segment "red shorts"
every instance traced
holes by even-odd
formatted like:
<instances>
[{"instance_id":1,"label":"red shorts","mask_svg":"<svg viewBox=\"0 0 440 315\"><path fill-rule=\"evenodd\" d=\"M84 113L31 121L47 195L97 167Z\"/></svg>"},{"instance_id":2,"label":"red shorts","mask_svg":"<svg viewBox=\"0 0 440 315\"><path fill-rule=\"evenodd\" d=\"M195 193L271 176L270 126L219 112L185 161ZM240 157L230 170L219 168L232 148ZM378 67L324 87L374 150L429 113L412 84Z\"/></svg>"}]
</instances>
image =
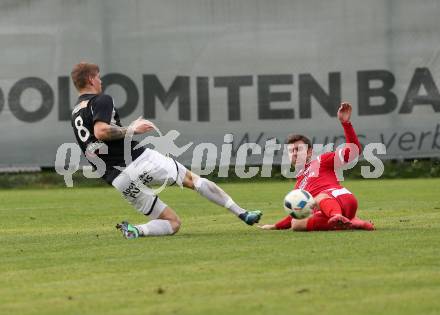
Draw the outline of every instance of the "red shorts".
<instances>
[{"instance_id":1,"label":"red shorts","mask_svg":"<svg viewBox=\"0 0 440 315\"><path fill-rule=\"evenodd\" d=\"M328 194L330 198L332 198L336 200L340 206L342 211L342 215L346 217L351 220L355 217L358 206L357 200L354 195L345 188L339 189L331 189L321 192ZM328 227L326 224L329 218L325 214L318 210L315 210L313 214L308 220L307 225L307 230L325 230L332 229L332 227Z\"/></svg>"}]
</instances>

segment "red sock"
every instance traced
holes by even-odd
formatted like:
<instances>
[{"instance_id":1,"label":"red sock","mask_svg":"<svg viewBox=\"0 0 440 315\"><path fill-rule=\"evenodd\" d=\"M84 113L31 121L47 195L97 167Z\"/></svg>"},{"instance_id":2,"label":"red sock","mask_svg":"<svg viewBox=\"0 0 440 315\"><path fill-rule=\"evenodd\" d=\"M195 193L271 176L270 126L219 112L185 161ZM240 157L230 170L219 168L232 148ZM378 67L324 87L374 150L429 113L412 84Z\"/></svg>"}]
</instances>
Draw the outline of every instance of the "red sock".
<instances>
[{"instance_id":1,"label":"red sock","mask_svg":"<svg viewBox=\"0 0 440 315\"><path fill-rule=\"evenodd\" d=\"M328 224L328 218L321 214L317 215L314 215L309 218L307 222L307 231L324 231L333 230L334 228Z\"/></svg>"},{"instance_id":2,"label":"red sock","mask_svg":"<svg viewBox=\"0 0 440 315\"><path fill-rule=\"evenodd\" d=\"M316 214L315 214L308 219L307 224L307 231L321 231L338 230L342 230L347 229L337 225L328 223L328 219L325 215L320 212Z\"/></svg>"},{"instance_id":3,"label":"red sock","mask_svg":"<svg viewBox=\"0 0 440 315\"><path fill-rule=\"evenodd\" d=\"M342 210L339 204L336 199L331 198L327 198L322 200L319 202L319 207L322 213L326 215L327 217L331 217L338 214L342 214Z\"/></svg>"},{"instance_id":4,"label":"red sock","mask_svg":"<svg viewBox=\"0 0 440 315\"><path fill-rule=\"evenodd\" d=\"M282 229L287 229L291 228L291 224L292 218L290 215L281 220L275 224L276 228L277 229L281 230Z\"/></svg>"}]
</instances>

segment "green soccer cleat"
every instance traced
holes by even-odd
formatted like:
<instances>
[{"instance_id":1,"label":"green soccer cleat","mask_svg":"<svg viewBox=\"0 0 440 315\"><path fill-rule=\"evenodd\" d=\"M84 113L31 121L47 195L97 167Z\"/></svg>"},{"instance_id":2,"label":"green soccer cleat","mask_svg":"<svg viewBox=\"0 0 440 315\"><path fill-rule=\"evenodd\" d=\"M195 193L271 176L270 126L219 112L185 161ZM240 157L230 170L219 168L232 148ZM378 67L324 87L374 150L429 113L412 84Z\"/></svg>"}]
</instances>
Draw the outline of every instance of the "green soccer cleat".
<instances>
[{"instance_id":1,"label":"green soccer cleat","mask_svg":"<svg viewBox=\"0 0 440 315\"><path fill-rule=\"evenodd\" d=\"M246 212L239 215L239 218L247 224L250 225L254 225L252 224L258 223L261 218L263 214L261 211L257 210L253 211L246 211Z\"/></svg>"},{"instance_id":2,"label":"green soccer cleat","mask_svg":"<svg viewBox=\"0 0 440 315\"><path fill-rule=\"evenodd\" d=\"M126 221L124 221L121 223L116 225L116 228L120 230L125 238L128 239L134 239L139 237L139 233L138 229L134 226L130 224Z\"/></svg>"}]
</instances>

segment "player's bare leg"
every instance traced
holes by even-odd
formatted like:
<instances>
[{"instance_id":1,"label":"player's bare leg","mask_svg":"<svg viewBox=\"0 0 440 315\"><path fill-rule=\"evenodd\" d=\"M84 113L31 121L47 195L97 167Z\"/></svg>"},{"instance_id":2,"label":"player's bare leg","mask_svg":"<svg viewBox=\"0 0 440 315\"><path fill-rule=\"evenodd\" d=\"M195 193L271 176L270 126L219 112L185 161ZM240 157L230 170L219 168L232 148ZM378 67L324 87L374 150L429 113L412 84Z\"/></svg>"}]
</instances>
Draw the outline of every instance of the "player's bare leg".
<instances>
[{"instance_id":1,"label":"player's bare leg","mask_svg":"<svg viewBox=\"0 0 440 315\"><path fill-rule=\"evenodd\" d=\"M305 219L298 220L296 219L292 219L291 224L291 229L294 231L302 231L304 232L309 230L307 228L308 218Z\"/></svg>"},{"instance_id":2,"label":"player's bare leg","mask_svg":"<svg viewBox=\"0 0 440 315\"><path fill-rule=\"evenodd\" d=\"M188 170L185 175L183 182L183 186L194 190L198 192L198 193L212 202L218 205L226 208L238 217L248 225L252 225L259 222L262 215L261 211L256 210L254 211L247 211L236 204L228 194L221 189L218 185L211 181L207 179L201 177Z\"/></svg>"},{"instance_id":3,"label":"player's bare leg","mask_svg":"<svg viewBox=\"0 0 440 315\"><path fill-rule=\"evenodd\" d=\"M324 214L329 217L328 224L337 228L344 229L349 229L351 225L351 221L342 214L342 210L339 204L335 199L324 193L321 193L314 197L316 204L317 208Z\"/></svg>"}]
</instances>

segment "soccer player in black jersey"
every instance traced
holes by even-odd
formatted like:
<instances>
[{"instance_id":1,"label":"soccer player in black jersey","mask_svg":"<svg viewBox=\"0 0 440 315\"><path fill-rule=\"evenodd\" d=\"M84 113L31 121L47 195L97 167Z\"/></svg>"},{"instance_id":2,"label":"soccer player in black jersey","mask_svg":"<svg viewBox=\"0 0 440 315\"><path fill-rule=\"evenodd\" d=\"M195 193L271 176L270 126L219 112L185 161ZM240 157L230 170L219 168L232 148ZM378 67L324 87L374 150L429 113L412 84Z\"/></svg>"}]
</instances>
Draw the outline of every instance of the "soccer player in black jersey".
<instances>
[{"instance_id":1,"label":"soccer player in black jersey","mask_svg":"<svg viewBox=\"0 0 440 315\"><path fill-rule=\"evenodd\" d=\"M144 148L134 149L138 142L130 141L131 162L127 165L124 156L124 141L126 134L141 134L154 130L154 125L150 121L140 118L130 124L130 129L122 126L111 96L102 93L100 70L97 64L82 62L73 67L71 77L79 95L76 105L72 112L72 125L76 139L84 154L91 162L99 160L105 162L105 171L102 177L107 183L112 185L122 193L123 197L139 211L151 219L147 224L132 225L125 221L117 225L127 239L131 239L143 236L172 235L179 230L181 223L176 213L156 196L153 190L146 188L150 185L170 185L175 183L197 191L200 195L217 204L228 209L248 225L252 225L260 220L262 215L261 211L247 211L238 206L223 190L214 183L195 174L173 159L165 156L154 150Z\"/></svg>"}]
</instances>

